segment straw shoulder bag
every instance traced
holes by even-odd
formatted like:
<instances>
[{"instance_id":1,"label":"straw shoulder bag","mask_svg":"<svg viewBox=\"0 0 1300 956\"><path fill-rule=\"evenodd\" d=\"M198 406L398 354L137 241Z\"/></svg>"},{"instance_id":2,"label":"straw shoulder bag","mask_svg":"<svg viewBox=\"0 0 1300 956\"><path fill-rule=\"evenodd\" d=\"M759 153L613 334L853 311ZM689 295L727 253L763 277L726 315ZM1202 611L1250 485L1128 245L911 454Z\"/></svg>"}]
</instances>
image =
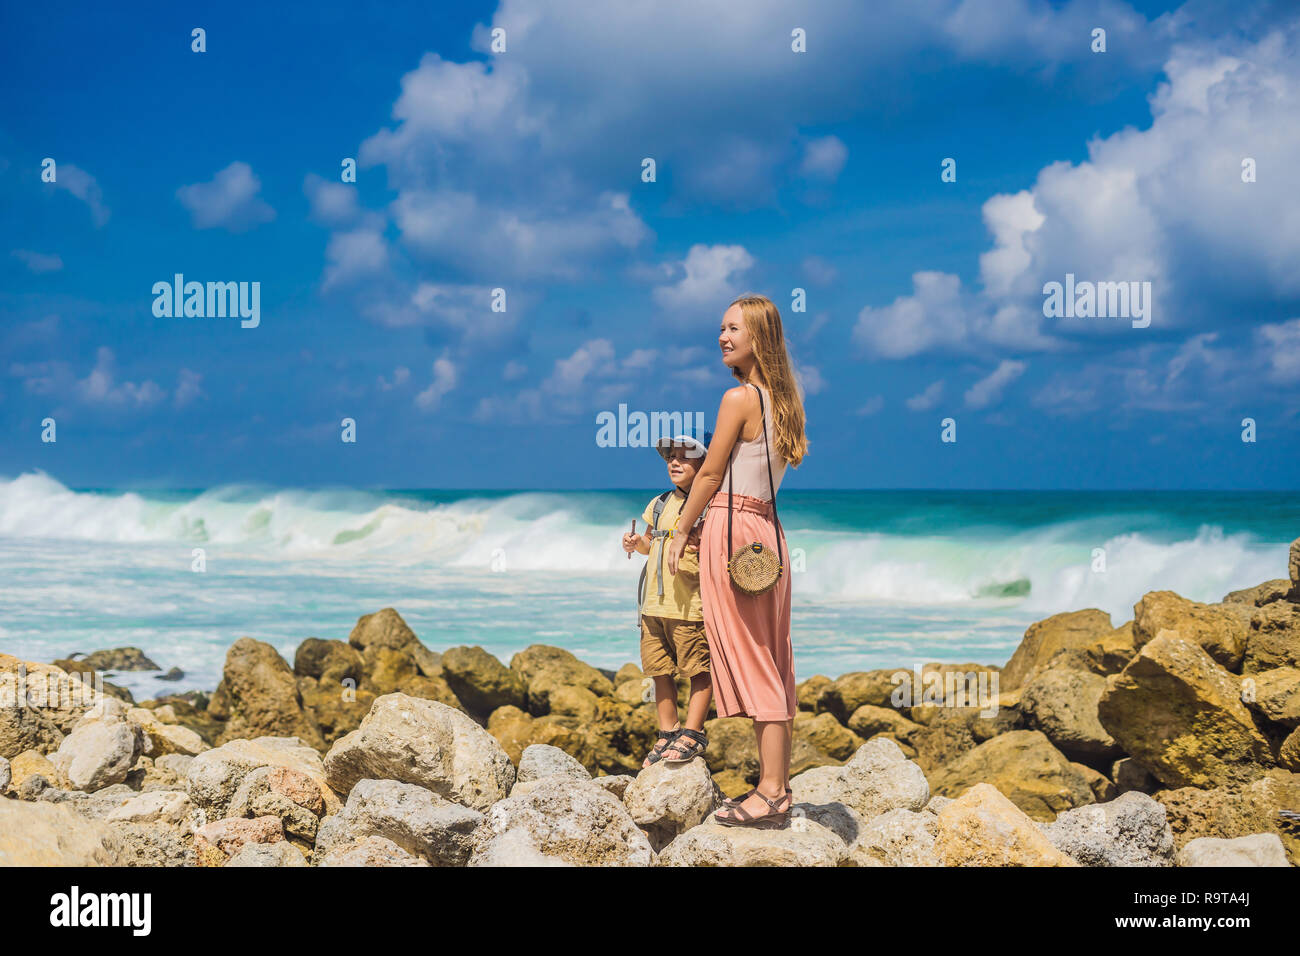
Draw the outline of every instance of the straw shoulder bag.
<instances>
[{"instance_id":1,"label":"straw shoulder bag","mask_svg":"<svg viewBox=\"0 0 1300 956\"><path fill-rule=\"evenodd\" d=\"M757 541L733 550L732 517L733 512L731 462L728 463L728 505L727 532L728 572L734 587L747 594L758 595L771 590L778 582L783 572L783 554L781 548L781 530L776 510L776 494L770 462L770 451L768 444L764 402L762 391L755 386L760 401L760 415L769 480L774 527L776 531L776 553Z\"/></svg>"}]
</instances>

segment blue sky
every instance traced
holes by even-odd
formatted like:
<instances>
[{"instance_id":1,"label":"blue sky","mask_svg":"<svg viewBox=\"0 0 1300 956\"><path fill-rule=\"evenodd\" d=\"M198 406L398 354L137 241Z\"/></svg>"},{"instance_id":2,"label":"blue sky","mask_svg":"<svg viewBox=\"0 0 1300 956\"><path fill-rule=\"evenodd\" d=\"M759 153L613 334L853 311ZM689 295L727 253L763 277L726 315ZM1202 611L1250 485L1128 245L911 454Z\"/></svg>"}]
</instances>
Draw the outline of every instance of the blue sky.
<instances>
[{"instance_id":1,"label":"blue sky","mask_svg":"<svg viewBox=\"0 0 1300 956\"><path fill-rule=\"evenodd\" d=\"M216 4L5 8L0 63L10 105L0 126L0 476L42 469L72 487L203 487L232 483L464 488L652 487L663 479L647 449L597 447L595 415L616 408L714 413L729 377L716 356L716 323L732 295L757 290L778 302L806 392L811 453L787 488L1295 488L1300 486L1300 11L1292 4L886 0L882 2L503 3L318 5L294 19ZM1085 281L1152 282L1153 320L1045 318L1042 285L1070 273ZM178 272L189 280L260 282L262 321L154 317L152 286ZM344 157L358 159L357 183L339 182ZM343 417L357 421L357 443L339 441ZM940 421L957 420L957 443L940 442ZM40 442L43 418L56 419L58 442ZM940 181L943 158L957 159L957 182ZM507 312L491 312L491 289L506 289ZM1090 50L1092 28L1106 28L1106 53ZM58 182L41 182L43 158L56 159ZM192 28L206 30L206 53L191 52ZM806 30L807 53L791 51L792 29ZM643 158L656 159L657 182L641 181ZM1257 442L1240 441L1245 417L1256 420ZM806 290L807 312L792 311L792 289ZM505 52L490 50L492 28L505 29ZM1256 182L1242 183L1242 159L1255 160Z\"/></svg>"}]
</instances>

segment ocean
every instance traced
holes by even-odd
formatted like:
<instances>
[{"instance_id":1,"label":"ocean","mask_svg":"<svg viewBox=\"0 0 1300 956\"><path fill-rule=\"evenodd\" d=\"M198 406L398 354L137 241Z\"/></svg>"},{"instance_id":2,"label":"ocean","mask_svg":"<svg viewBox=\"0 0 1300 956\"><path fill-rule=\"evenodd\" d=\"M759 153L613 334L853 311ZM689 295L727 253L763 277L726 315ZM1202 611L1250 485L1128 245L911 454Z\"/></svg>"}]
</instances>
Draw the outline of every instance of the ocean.
<instances>
[{"instance_id":1,"label":"ocean","mask_svg":"<svg viewBox=\"0 0 1300 956\"><path fill-rule=\"evenodd\" d=\"M622 553L619 537L657 491L489 492L318 490L239 486L159 492L69 488L41 472L0 479L0 651L39 661L123 645L138 646L164 669L180 667L187 676L176 683L160 682L151 672L118 676L140 700L163 693L216 687L227 646L244 635L271 643L288 659L307 636L345 640L359 616L392 605L431 649L476 643L504 660L534 642L562 646L596 666L614 668L638 658L635 594L643 558ZM1300 534L1300 495L1290 492L790 491L780 497L793 577L793 637L797 678L935 661L1005 664L1031 622L1064 611L1098 606L1122 625L1143 593L1165 588L1199 601L1218 601L1226 592L1286 576L1288 544ZM194 571L200 548L205 570Z\"/></svg>"}]
</instances>

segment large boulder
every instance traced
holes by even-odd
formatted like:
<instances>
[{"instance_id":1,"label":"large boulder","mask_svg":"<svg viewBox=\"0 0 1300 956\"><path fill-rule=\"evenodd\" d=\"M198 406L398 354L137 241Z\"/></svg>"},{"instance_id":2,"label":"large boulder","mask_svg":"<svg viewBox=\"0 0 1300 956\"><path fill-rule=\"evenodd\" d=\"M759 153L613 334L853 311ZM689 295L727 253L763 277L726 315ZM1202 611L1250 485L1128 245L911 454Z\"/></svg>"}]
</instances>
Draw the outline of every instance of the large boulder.
<instances>
[{"instance_id":1,"label":"large boulder","mask_svg":"<svg viewBox=\"0 0 1300 956\"><path fill-rule=\"evenodd\" d=\"M1300 605L1289 601L1269 603L1259 609L1252 615L1242 667L1242 674L1251 674L1283 666L1300 667Z\"/></svg>"},{"instance_id":2,"label":"large boulder","mask_svg":"<svg viewBox=\"0 0 1300 956\"><path fill-rule=\"evenodd\" d=\"M1261 833L1230 839L1222 839L1206 837L1191 840L1177 854L1177 864L1183 867L1290 867L1280 839L1274 834Z\"/></svg>"},{"instance_id":3,"label":"large boulder","mask_svg":"<svg viewBox=\"0 0 1300 956\"><path fill-rule=\"evenodd\" d=\"M133 707L126 712L127 719L140 726L145 735L144 755L153 758L174 754L192 756L210 748L194 730L176 723L167 723L162 720L159 711L168 712L162 708L155 710Z\"/></svg>"},{"instance_id":4,"label":"large boulder","mask_svg":"<svg viewBox=\"0 0 1300 956\"><path fill-rule=\"evenodd\" d=\"M83 818L67 807L45 802L31 803L0 798L0 867L33 867L66 866L73 867L125 865L123 843L109 824Z\"/></svg>"},{"instance_id":5,"label":"large boulder","mask_svg":"<svg viewBox=\"0 0 1300 956\"><path fill-rule=\"evenodd\" d=\"M27 749L36 749L47 754L56 748L63 734L68 733L81 717L103 697L90 682L84 682L52 665L27 661L0 652L0 756L10 757ZM12 731L5 729L8 724L25 719L23 715L38 715L41 726L42 746L30 742L14 751L9 741ZM20 707L23 698L27 703Z\"/></svg>"},{"instance_id":6,"label":"large boulder","mask_svg":"<svg viewBox=\"0 0 1300 956\"><path fill-rule=\"evenodd\" d=\"M295 650L293 670L297 677L310 677L323 684L330 685L336 693L345 680L352 680L354 689L364 679L364 660L360 652L349 643L335 640L324 640L312 637L305 640Z\"/></svg>"},{"instance_id":7,"label":"large boulder","mask_svg":"<svg viewBox=\"0 0 1300 956\"><path fill-rule=\"evenodd\" d=\"M270 644L246 637L238 639L228 650L223 671L222 687L224 692L222 706L228 708L229 718L218 742L261 737L297 737L317 749L323 749L324 744L317 725L306 712L291 668Z\"/></svg>"},{"instance_id":8,"label":"large boulder","mask_svg":"<svg viewBox=\"0 0 1300 956\"><path fill-rule=\"evenodd\" d=\"M1129 791L1112 801L1065 811L1053 822L1041 828L1051 843L1082 866L1137 867L1173 866L1175 850L1173 835L1163 805L1146 795Z\"/></svg>"},{"instance_id":9,"label":"large boulder","mask_svg":"<svg viewBox=\"0 0 1300 956\"><path fill-rule=\"evenodd\" d=\"M535 865L547 858L578 866L650 866L654 853L649 841L618 798L597 785L562 777L550 777L537 782L522 794L504 799L492 805L475 835L471 865Z\"/></svg>"},{"instance_id":10,"label":"large boulder","mask_svg":"<svg viewBox=\"0 0 1300 956\"><path fill-rule=\"evenodd\" d=\"M865 741L856 733L842 724L830 713L822 713L815 716L799 710L794 717L792 730L795 741L804 742L833 761L843 761L849 759Z\"/></svg>"},{"instance_id":11,"label":"large boulder","mask_svg":"<svg viewBox=\"0 0 1300 956\"><path fill-rule=\"evenodd\" d=\"M582 781L592 780L591 775L579 761L559 748L547 745L535 744L526 747L521 756L518 766L516 785L552 777L565 777Z\"/></svg>"},{"instance_id":12,"label":"large boulder","mask_svg":"<svg viewBox=\"0 0 1300 956\"><path fill-rule=\"evenodd\" d=\"M1029 817L997 789L989 784L978 783L942 808L934 817L934 857L941 866L1074 866L1074 861L1054 846Z\"/></svg>"},{"instance_id":13,"label":"large boulder","mask_svg":"<svg viewBox=\"0 0 1300 956\"><path fill-rule=\"evenodd\" d=\"M939 866L940 862L935 851L936 813L920 812L899 808L880 815L865 823L850 847L850 852L859 866Z\"/></svg>"},{"instance_id":14,"label":"large boulder","mask_svg":"<svg viewBox=\"0 0 1300 956\"><path fill-rule=\"evenodd\" d=\"M406 851L390 840L377 836L368 836L332 847L328 853L314 852L312 864L325 867L426 867L430 865L427 861Z\"/></svg>"},{"instance_id":15,"label":"large boulder","mask_svg":"<svg viewBox=\"0 0 1300 956\"><path fill-rule=\"evenodd\" d=\"M1273 762L1268 741L1257 728L1240 697L1240 679L1227 672L1196 643L1171 632L1164 632L1146 644L1124 671L1107 679L1109 683L1097 706L1100 722L1126 753L1138 760L1168 787L1209 787L1256 777Z\"/></svg>"},{"instance_id":16,"label":"large boulder","mask_svg":"<svg viewBox=\"0 0 1300 956\"><path fill-rule=\"evenodd\" d=\"M568 687L584 689L597 696L612 696L614 688L612 681L597 669L581 661L569 651L545 645L532 645L511 658L510 669L518 674L526 689L528 710L535 716L547 715L551 709L551 696L558 689Z\"/></svg>"},{"instance_id":17,"label":"large boulder","mask_svg":"<svg viewBox=\"0 0 1300 956\"><path fill-rule=\"evenodd\" d=\"M328 782L339 793L348 793L360 779L390 779L422 786L450 800L481 811L506 796L515 780L515 766L495 738L461 711L437 702L395 693L378 698L359 728L334 743L324 761Z\"/></svg>"},{"instance_id":18,"label":"large boulder","mask_svg":"<svg viewBox=\"0 0 1300 956\"><path fill-rule=\"evenodd\" d=\"M469 859L472 835L484 819L481 813L446 799L422 787L392 780L363 780L354 785L342 813L327 818L322 824L316 839L316 852L328 858L336 851L351 846L368 837L380 837L435 866L463 866Z\"/></svg>"},{"instance_id":19,"label":"large boulder","mask_svg":"<svg viewBox=\"0 0 1300 956\"><path fill-rule=\"evenodd\" d=\"M75 790L91 792L125 781L129 772L145 750L145 735L141 727L126 718L127 707L119 700L106 698L80 720L51 757L51 762Z\"/></svg>"},{"instance_id":20,"label":"large boulder","mask_svg":"<svg viewBox=\"0 0 1300 956\"><path fill-rule=\"evenodd\" d=\"M1036 820L1051 821L1058 813L1095 802L1095 797L1087 776L1039 731L1019 730L1000 735L984 743L931 775L934 793L944 796L955 797L978 785L990 785L1004 795L1025 814Z\"/></svg>"},{"instance_id":21,"label":"large boulder","mask_svg":"<svg viewBox=\"0 0 1300 956\"><path fill-rule=\"evenodd\" d=\"M1290 667L1280 667L1261 672L1242 680L1252 682L1248 693L1242 693L1247 706L1267 720L1288 728L1300 727L1300 668Z\"/></svg>"},{"instance_id":22,"label":"large boulder","mask_svg":"<svg viewBox=\"0 0 1300 956\"><path fill-rule=\"evenodd\" d=\"M1113 759L1120 755L1119 747L1102 726L1097 715L1097 704L1107 687L1106 678L1091 672L1066 668L1044 668L1032 673L1024 684L1020 698L1022 709L1031 728L1042 731L1057 748L1073 759Z\"/></svg>"},{"instance_id":23,"label":"large boulder","mask_svg":"<svg viewBox=\"0 0 1300 956\"><path fill-rule=\"evenodd\" d=\"M710 820L684 832L663 850L657 862L662 866L729 867L835 867L849 865L849 851L843 840L826 827L809 818L791 819L790 827L782 829L757 829L727 826Z\"/></svg>"},{"instance_id":24,"label":"large boulder","mask_svg":"<svg viewBox=\"0 0 1300 956\"><path fill-rule=\"evenodd\" d=\"M1204 789L1192 787L1158 791L1153 795L1165 808L1178 848L1199 837L1229 839L1261 833L1274 833L1280 838L1293 864L1300 865L1300 834L1286 824L1279 811L1296 811L1300 806L1300 774L1273 769L1250 783Z\"/></svg>"},{"instance_id":25,"label":"large boulder","mask_svg":"<svg viewBox=\"0 0 1300 956\"><path fill-rule=\"evenodd\" d=\"M865 741L879 735L885 735L904 745L915 747L919 735L925 730L924 726L911 720L894 708L865 704L856 709L849 718L847 727Z\"/></svg>"},{"instance_id":26,"label":"large boulder","mask_svg":"<svg viewBox=\"0 0 1300 956\"><path fill-rule=\"evenodd\" d=\"M1238 590L1229 593L1223 598L1221 604L1240 603L1256 607L1262 607L1273 602L1285 599L1292 585L1290 579L1274 579L1251 588Z\"/></svg>"},{"instance_id":27,"label":"large boulder","mask_svg":"<svg viewBox=\"0 0 1300 956\"><path fill-rule=\"evenodd\" d=\"M640 771L624 792L623 801L633 819L647 834L656 850L665 846L679 834L700 824L721 804L721 795L702 758L697 758L684 763L658 762Z\"/></svg>"},{"instance_id":28,"label":"large boulder","mask_svg":"<svg viewBox=\"0 0 1300 956\"><path fill-rule=\"evenodd\" d=\"M186 769L187 791L195 806L202 810L209 821L225 817L232 800L247 776L259 767L282 767L301 772L319 787L326 813L338 812L342 805L340 798L327 783L325 769L319 753L296 738L261 737L253 740L234 740L193 757Z\"/></svg>"},{"instance_id":29,"label":"large boulder","mask_svg":"<svg viewBox=\"0 0 1300 956\"><path fill-rule=\"evenodd\" d=\"M745 718L729 717L706 720L703 728L711 743L703 757L712 773L732 771L752 784L757 781L759 766L758 751L753 722Z\"/></svg>"},{"instance_id":30,"label":"large boulder","mask_svg":"<svg viewBox=\"0 0 1300 956\"><path fill-rule=\"evenodd\" d=\"M123 647L112 649L94 651L79 661L97 671L148 671L161 670L162 668L148 657L139 647Z\"/></svg>"},{"instance_id":31,"label":"large boulder","mask_svg":"<svg viewBox=\"0 0 1300 956\"><path fill-rule=\"evenodd\" d=\"M1055 615L1032 624L1006 666L1001 670L999 688L1003 692L1018 689L1033 669L1045 664L1061 651L1085 648L1101 640L1114 630L1109 614L1097 609L1087 609Z\"/></svg>"},{"instance_id":32,"label":"large boulder","mask_svg":"<svg viewBox=\"0 0 1300 956\"><path fill-rule=\"evenodd\" d=\"M1171 591L1148 592L1135 606L1133 628L1135 642L1139 649L1157 638L1162 630L1176 631L1182 639L1197 644L1222 666L1231 671L1240 671L1250 628L1251 608L1241 604L1204 604L1188 600Z\"/></svg>"},{"instance_id":33,"label":"large boulder","mask_svg":"<svg viewBox=\"0 0 1300 956\"><path fill-rule=\"evenodd\" d=\"M526 704L526 688L520 675L480 646L450 648L441 655L442 675L457 697L472 714L487 715L504 705L523 708Z\"/></svg>"},{"instance_id":34,"label":"large boulder","mask_svg":"<svg viewBox=\"0 0 1300 956\"><path fill-rule=\"evenodd\" d=\"M846 722L851 714L863 705L891 707L891 697L900 683L894 679L896 675L907 675L911 672L895 669L879 669L875 671L846 673L823 687L814 704L814 711L831 713L838 721Z\"/></svg>"},{"instance_id":35,"label":"large boulder","mask_svg":"<svg viewBox=\"0 0 1300 956\"><path fill-rule=\"evenodd\" d=\"M109 812L104 818L110 822L143 823L163 823L180 827L189 821L193 806L186 792L179 791L153 790L133 796Z\"/></svg>"},{"instance_id":36,"label":"large boulder","mask_svg":"<svg viewBox=\"0 0 1300 956\"><path fill-rule=\"evenodd\" d=\"M374 613L361 616L349 635L348 643L359 651L364 652L372 648L380 647L400 651L410 652L421 643L414 633L395 609L388 607Z\"/></svg>"},{"instance_id":37,"label":"large boulder","mask_svg":"<svg viewBox=\"0 0 1300 956\"><path fill-rule=\"evenodd\" d=\"M851 760L841 767L819 767L794 776L790 784L795 802L815 805L841 803L857 812L863 819L869 820L880 814L896 808L919 810L927 803L930 794L929 785L921 768L906 758L897 744L888 738L878 737L863 744Z\"/></svg>"}]
</instances>

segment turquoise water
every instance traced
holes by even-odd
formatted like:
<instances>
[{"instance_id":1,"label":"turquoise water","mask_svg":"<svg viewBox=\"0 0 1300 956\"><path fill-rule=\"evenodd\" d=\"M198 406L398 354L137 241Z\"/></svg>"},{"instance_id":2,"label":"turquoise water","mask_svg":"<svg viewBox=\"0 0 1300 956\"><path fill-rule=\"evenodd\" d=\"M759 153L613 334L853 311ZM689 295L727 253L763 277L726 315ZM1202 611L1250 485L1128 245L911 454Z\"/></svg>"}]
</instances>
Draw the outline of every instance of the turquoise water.
<instances>
[{"instance_id":1,"label":"turquoise water","mask_svg":"<svg viewBox=\"0 0 1300 956\"><path fill-rule=\"evenodd\" d=\"M636 658L635 591L642 558L626 559L619 538L657 490L501 493L226 488L162 492L69 489L42 473L0 480L0 650L39 661L124 644L139 646L164 668L181 667L188 676L176 686L135 674L122 680L139 696L216 685L227 646L243 634L267 641L288 657L306 636L345 639L359 615L392 605L434 650L472 642L503 658L537 641L564 646L595 665L613 668ZM1228 591L1286 575L1288 543L1300 534L1300 497L1293 492L787 492L780 499L793 573L793 636L798 677L937 660L1005 663L1029 623L1057 612L1099 606L1121 625L1145 591L1168 588L1195 600L1216 601ZM206 571L193 572L195 548L202 548Z\"/></svg>"}]
</instances>

